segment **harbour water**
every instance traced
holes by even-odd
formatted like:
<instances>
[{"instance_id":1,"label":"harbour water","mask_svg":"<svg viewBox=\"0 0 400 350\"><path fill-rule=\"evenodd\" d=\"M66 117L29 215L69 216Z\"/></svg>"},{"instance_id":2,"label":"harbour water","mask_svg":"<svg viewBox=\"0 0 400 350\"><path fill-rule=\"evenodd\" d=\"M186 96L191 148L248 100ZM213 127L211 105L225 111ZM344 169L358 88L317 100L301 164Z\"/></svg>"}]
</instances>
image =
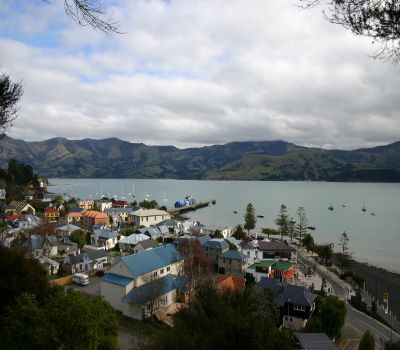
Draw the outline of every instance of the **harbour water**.
<instances>
[{"instance_id":1,"label":"harbour water","mask_svg":"<svg viewBox=\"0 0 400 350\"><path fill-rule=\"evenodd\" d=\"M177 199L181 199L190 194L199 201L216 199L216 205L188 213L190 217L204 224L220 227L235 226L244 222L243 217L246 205L251 202L259 215L265 216L257 219L257 229L264 227L275 227L274 222L281 204L287 205L289 215L296 219L296 211L299 206L305 207L309 225L316 226L316 231L310 231L318 243L333 242L338 249L339 236L345 230L350 238L350 250L358 261L365 262L400 273L400 184L303 182L222 181L129 179L49 179L54 186L49 187L49 192L64 193L81 198L99 198L101 194L120 199L141 201L145 198L154 199L161 205L172 207ZM366 212L361 210L365 203ZM327 210L331 204L334 210ZM136 194L134 199L132 193Z\"/></svg>"}]
</instances>

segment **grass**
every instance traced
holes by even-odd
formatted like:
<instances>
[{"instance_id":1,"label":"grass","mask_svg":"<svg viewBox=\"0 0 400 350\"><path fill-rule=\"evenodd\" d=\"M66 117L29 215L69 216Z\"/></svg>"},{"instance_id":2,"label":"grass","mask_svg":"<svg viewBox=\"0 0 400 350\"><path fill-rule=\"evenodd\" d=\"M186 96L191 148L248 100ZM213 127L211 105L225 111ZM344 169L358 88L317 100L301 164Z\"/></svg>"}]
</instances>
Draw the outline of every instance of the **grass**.
<instances>
[{"instance_id":1,"label":"grass","mask_svg":"<svg viewBox=\"0 0 400 350\"><path fill-rule=\"evenodd\" d=\"M168 329L162 326L154 321L150 320L144 321L139 321L125 316L121 313L118 313L120 327L124 328L136 335L139 336L152 337L156 337L163 333L168 331Z\"/></svg>"}]
</instances>

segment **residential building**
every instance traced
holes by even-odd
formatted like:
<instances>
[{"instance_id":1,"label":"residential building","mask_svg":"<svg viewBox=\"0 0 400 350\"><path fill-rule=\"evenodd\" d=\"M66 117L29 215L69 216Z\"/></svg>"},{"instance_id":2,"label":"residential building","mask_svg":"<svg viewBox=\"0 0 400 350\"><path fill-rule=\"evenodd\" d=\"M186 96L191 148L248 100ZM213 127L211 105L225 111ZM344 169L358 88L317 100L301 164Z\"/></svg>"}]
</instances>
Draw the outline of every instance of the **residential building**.
<instances>
[{"instance_id":1,"label":"residential building","mask_svg":"<svg viewBox=\"0 0 400 350\"><path fill-rule=\"evenodd\" d=\"M49 257L57 256L58 252L58 239L54 236L48 236L46 237L33 234L23 242L23 246L25 246L31 253L33 257L38 257L42 256Z\"/></svg>"},{"instance_id":2,"label":"residential building","mask_svg":"<svg viewBox=\"0 0 400 350\"><path fill-rule=\"evenodd\" d=\"M162 221L168 219L172 218L171 217L169 213L165 211L156 209L139 209L130 214L130 223L134 225L141 226L149 227L155 225L156 225Z\"/></svg>"},{"instance_id":3,"label":"residential building","mask_svg":"<svg viewBox=\"0 0 400 350\"><path fill-rule=\"evenodd\" d=\"M182 271L183 261L181 256L172 245L168 244L143 252L122 257L121 260L111 267L108 272L101 280L101 295L116 309L120 311L126 316L140 320L150 316L152 312L172 304L176 301L182 282L178 275Z\"/></svg>"},{"instance_id":4,"label":"residential building","mask_svg":"<svg viewBox=\"0 0 400 350\"><path fill-rule=\"evenodd\" d=\"M288 245L287 243L278 241L259 241L259 251L262 252L262 259L280 259L293 260L297 263L297 253L296 249Z\"/></svg>"},{"instance_id":5,"label":"residential building","mask_svg":"<svg viewBox=\"0 0 400 350\"><path fill-rule=\"evenodd\" d=\"M254 263L246 269L246 272L250 274L254 277L256 282L260 281L262 277L268 278L272 278L277 279L285 283L292 283L297 271L297 265L289 261L285 261L269 259L268 260L264 260Z\"/></svg>"},{"instance_id":6,"label":"residential building","mask_svg":"<svg viewBox=\"0 0 400 350\"><path fill-rule=\"evenodd\" d=\"M31 214L25 214L13 221L11 224L12 227L18 229L26 229L33 228L37 226L38 226L41 221L41 219Z\"/></svg>"},{"instance_id":7,"label":"residential building","mask_svg":"<svg viewBox=\"0 0 400 350\"><path fill-rule=\"evenodd\" d=\"M249 264L253 264L255 261L259 261L262 260L262 252L259 251L259 241L257 240L252 240L250 241L242 241L240 245L240 249L244 255L245 254L248 258L248 260Z\"/></svg>"},{"instance_id":8,"label":"residential building","mask_svg":"<svg viewBox=\"0 0 400 350\"><path fill-rule=\"evenodd\" d=\"M113 218L113 223L128 224L129 222L129 214L138 209L137 207L133 207L123 206L121 207L117 207L107 208L102 212L106 213Z\"/></svg>"},{"instance_id":9,"label":"residential building","mask_svg":"<svg viewBox=\"0 0 400 350\"><path fill-rule=\"evenodd\" d=\"M70 212L66 214L65 217L68 224L77 224L82 223L83 216L81 212Z\"/></svg>"},{"instance_id":10,"label":"residential building","mask_svg":"<svg viewBox=\"0 0 400 350\"><path fill-rule=\"evenodd\" d=\"M0 188L0 200L5 200L6 196L6 190L4 188Z\"/></svg>"},{"instance_id":11,"label":"residential building","mask_svg":"<svg viewBox=\"0 0 400 350\"><path fill-rule=\"evenodd\" d=\"M109 217L106 213L95 211L87 211L82 213L83 220L83 224L87 226L93 226L98 224L103 225L108 225L109 223Z\"/></svg>"},{"instance_id":12,"label":"residential building","mask_svg":"<svg viewBox=\"0 0 400 350\"><path fill-rule=\"evenodd\" d=\"M12 207L14 207L17 213L23 213L35 215L36 210L28 203L24 202L16 201L12 201L9 205Z\"/></svg>"},{"instance_id":13,"label":"residential building","mask_svg":"<svg viewBox=\"0 0 400 350\"><path fill-rule=\"evenodd\" d=\"M238 276L243 276L248 265L248 257L241 252L237 250L229 250L219 255L218 260L218 272L221 274L231 275Z\"/></svg>"},{"instance_id":14,"label":"residential building","mask_svg":"<svg viewBox=\"0 0 400 350\"><path fill-rule=\"evenodd\" d=\"M134 248L134 253L141 253L141 252L149 250L159 246L159 244L152 239L147 239L149 240L144 240L138 243Z\"/></svg>"},{"instance_id":15,"label":"residential building","mask_svg":"<svg viewBox=\"0 0 400 350\"><path fill-rule=\"evenodd\" d=\"M135 233L125 237L122 237L118 243L119 245L120 250L125 251L133 252L135 247L139 242L150 239L148 235L142 234L141 233L137 234L136 235Z\"/></svg>"},{"instance_id":16,"label":"residential building","mask_svg":"<svg viewBox=\"0 0 400 350\"><path fill-rule=\"evenodd\" d=\"M223 239L211 239L202 245L202 249L207 258L208 258L214 269L216 272L218 269L218 259L220 255L228 251L229 250L229 246L225 240Z\"/></svg>"},{"instance_id":17,"label":"residential building","mask_svg":"<svg viewBox=\"0 0 400 350\"><path fill-rule=\"evenodd\" d=\"M129 202L127 201L121 200L119 200L112 203L112 207L115 208L125 208L129 206Z\"/></svg>"},{"instance_id":18,"label":"residential building","mask_svg":"<svg viewBox=\"0 0 400 350\"><path fill-rule=\"evenodd\" d=\"M87 271L95 269L104 269L104 264L108 262L108 258L107 253L103 250L91 250L77 255L69 255L64 258L63 268L67 273L72 274L79 272Z\"/></svg>"},{"instance_id":19,"label":"residential building","mask_svg":"<svg viewBox=\"0 0 400 350\"><path fill-rule=\"evenodd\" d=\"M91 236L91 244L97 247L103 247L107 250L114 248L115 246L118 242L118 236L119 236L117 231L113 231L110 229L96 229Z\"/></svg>"},{"instance_id":20,"label":"residential building","mask_svg":"<svg viewBox=\"0 0 400 350\"><path fill-rule=\"evenodd\" d=\"M57 228L57 232L63 237L69 237L71 233L72 233L81 229L80 227L72 224L68 224Z\"/></svg>"},{"instance_id":21,"label":"residential building","mask_svg":"<svg viewBox=\"0 0 400 350\"><path fill-rule=\"evenodd\" d=\"M96 200L95 203L97 209L102 212L106 209L111 208L112 206L112 202L108 200Z\"/></svg>"},{"instance_id":22,"label":"residential building","mask_svg":"<svg viewBox=\"0 0 400 350\"><path fill-rule=\"evenodd\" d=\"M45 219L46 219L49 221L56 221L59 219L60 213L58 208L50 207L45 209L44 214Z\"/></svg>"},{"instance_id":23,"label":"residential building","mask_svg":"<svg viewBox=\"0 0 400 350\"><path fill-rule=\"evenodd\" d=\"M306 287L296 285L284 284L276 279L262 277L260 281L256 286L257 290L269 289L273 291L275 298L275 304L279 310L280 322L284 328L288 328L294 330L300 330L305 327L308 320L315 308L315 295L309 291Z\"/></svg>"},{"instance_id":24,"label":"residential building","mask_svg":"<svg viewBox=\"0 0 400 350\"><path fill-rule=\"evenodd\" d=\"M80 200L78 203L79 208L87 210L93 210L95 205L95 204L94 200L90 199L85 199L87 200Z\"/></svg>"},{"instance_id":25,"label":"residential building","mask_svg":"<svg viewBox=\"0 0 400 350\"><path fill-rule=\"evenodd\" d=\"M58 255L62 257L64 257L70 255L76 255L80 254L80 250L78 247L77 243L69 241L68 239L60 239L58 243Z\"/></svg>"},{"instance_id":26,"label":"residential building","mask_svg":"<svg viewBox=\"0 0 400 350\"><path fill-rule=\"evenodd\" d=\"M57 274L60 266L60 264L56 261L45 256L42 256L38 257L38 260L42 266L47 272L47 273L49 276Z\"/></svg>"}]
</instances>

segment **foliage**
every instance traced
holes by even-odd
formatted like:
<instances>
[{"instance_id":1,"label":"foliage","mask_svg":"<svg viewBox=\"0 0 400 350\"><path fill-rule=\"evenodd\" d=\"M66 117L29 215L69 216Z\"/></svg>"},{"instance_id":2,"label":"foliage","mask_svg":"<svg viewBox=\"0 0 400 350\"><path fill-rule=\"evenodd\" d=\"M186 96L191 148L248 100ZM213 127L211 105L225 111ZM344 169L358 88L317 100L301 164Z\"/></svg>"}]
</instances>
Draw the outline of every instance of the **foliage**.
<instances>
[{"instance_id":1,"label":"foliage","mask_svg":"<svg viewBox=\"0 0 400 350\"><path fill-rule=\"evenodd\" d=\"M381 45L375 57L382 58L389 58L397 62L400 57L400 31L398 26L400 13L400 8L397 0L330 0L326 1L318 0L303 0L302 4L306 7L312 7L321 3L328 5L328 11L324 11L325 17L332 23L341 25L355 34L371 38L373 42Z\"/></svg>"},{"instance_id":2,"label":"foliage","mask_svg":"<svg viewBox=\"0 0 400 350\"><path fill-rule=\"evenodd\" d=\"M316 308L305 329L306 332L324 332L332 339L340 337L341 328L342 328L345 322L346 312L347 312L345 302L342 301L335 296L327 296L325 297L318 297L316 301Z\"/></svg>"},{"instance_id":3,"label":"foliage","mask_svg":"<svg viewBox=\"0 0 400 350\"><path fill-rule=\"evenodd\" d=\"M320 258L324 259L325 266L326 265L328 265L333 255L334 254L333 249L331 244L327 244L323 245L316 245L314 248Z\"/></svg>"},{"instance_id":4,"label":"foliage","mask_svg":"<svg viewBox=\"0 0 400 350\"><path fill-rule=\"evenodd\" d=\"M251 202L249 203L246 208L246 212L244 216L245 221L244 228L245 229L250 233L250 230L254 229L256 224L255 211L255 209Z\"/></svg>"},{"instance_id":5,"label":"foliage","mask_svg":"<svg viewBox=\"0 0 400 350\"><path fill-rule=\"evenodd\" d=\"M217 229L218 230L215 230L213 235L210 237L215 238L224 238L223 234L222 234L221 230Z\"/></svg>"},{"instance_id":6,"label":"foliage","mask_svg":"<svg viewBox=\"0 0 400 350\"><path fill-rule=\"evenodd\" d=\"M81 248L86 244L87 238L86 232L82 230L77 230L73 232L72 232L69 237L71 241L77 243L78 247Z\"/></svg>"},{"instance_id":7,"label":"foliage","mask_svg":"<svg viewBox=\"0 0 400 350\"><path fill-rule=\"evenodd\" d=\"M242 291L219 291L211 284L206 284L199 289L195 298L188 308L183 310L176 315L174 321L175 327L157 339L157 349L194 349L198 350L209 349L292 349L293 345L291 335L277 329L275 323L277 319L277 314L272 294L267 291L258 294L248 288Z\"/></svg>"},{"instance_id":8,"label":"foliage","mask_svg":"<svg viewBox=\"0 0 400 350\"><path fill-rule=\"evenodd\" d=\"M306 215L305 211L303 207L298 207L297 211L298 221L296 225L296 235L298 239L299 243L300 247L301 246L303 241L302 240L303 236L306 234L307 230L308 221Z\"/></svg>"},{"instance_id":9,"label":"foliage","mask_svg":"<svg viewBox=\"0 0 400 350\"><path fill-rule=\"evenodd\" d=\"M139 207L143 208L144 209L156 209L158 208L158 204L157 201L153 200L144 200L139 203Z\"/></svg>"},{"instance_id":10,"label":"foliage","mask_svg":"<svg viewBox=\"0 0 400 350\"><path fill-rule=\"evenodd\" d=\"M225 239L226 242L229 246L229 250L238 250L237 246L231 242L229 240Z\"/></svg>"},{"instance_id":11,"label":"foliage","mask_svg":"<svg viewBox=\"0 0 400 350\"><path fill-rule=\"evenodd\" d=\"M396 341L397 342L393 341L389 341L385 343L385 345L384 349L387 350L400 350L400 340Z\"/></svg>"},{"instance_id":12,"label":"foliage","mask_svg":"<svg viewBox=\"0 0 400 350\"><path fill-rule=\"evenodd\" d=\"M280 208L280 210L277 217L275 221L275 224L278 226L281 237L281 241L283 241L283 237L288 235L288 218L287 209L285 205L283 203Z\"/></svg>"},{"instance_id":13,"label":"foliage","mask_svg":"<svg viewBox=\"0 0 400 350\"><path fill-rule=\"evenodd\" d=\"M262 228L261 231L265 234L267 234L268 238L269 239L271 235L279 235L280 233L279 231L273 228Z\"/></svg>"},{"instance_id":14,"label":"foliage","mask_svg":"<svg viewBox=\"0 0 400 350\"><path fill-rule=\"evenodd\" d=\"M4 133L12 124L16 117L17 111L17 105L23 93L22 84L20 83L14 83L10 80L9 75L2 73L0 76L0 135Z\"/></svg>"},{"instance_id":15,"label":"foliage","mask_svg":"<svg viewBox=\"0 0 400 350\"><path fill-rule=\"evenodd\" d=\"M351 266L352 262L352 261L349 255L347 254L340 253L336 253L335 255L338 261L339 265L341 269L341 275L343 275L343 272L345 268L349 268Z\"/></svg>"},{"instance_id":16,"label":"foliage","mask_svg":"<svg viewBox=\"0 0 400 350\"><path fill-rule=\"evenodd\" d=\"M100 297L87 297L78 292L59 292L52 294L41 307L34 295L25 293L18 297L15 306L6 312L0 330L1 337L6 344L6 348L11 349L97 349L117 349L118 323L114 309ZM20 337L22 328L25 336Z\"/></svg>"},{"instance_id":17,"label":"foliage","mask_svg":"<svg viewBox=\"0 0 400 350\"><path fill-rule=\"evenodd\" d=\"M129 227L124 227L119 230L120 234L124 236L128 236L134 233L137 229L137 227L131 226L127 226Z\"/></svg>"},{"instance_id":18,"label":"foliage","mask_svg":"<svg viewBox=\"0 0 400 350\"><path fill-rule=\"evenodd\" d=\"M239 224L240 225L237 225L234 232L233 237L238 240L242 240L246 238L246 234L244 230L243 231L243 227Z\"/></svg>"},{"instance_id":19,"label":"foliage","mask_svg":"<svg viewBox=\"0 0 400 350\"><path fill-rule=\"evenodd\" d=\"M288 221L288 233L287 233L290 239L291 244L296 235L296 228L295 223L296 223L293 217L291 217Z\"/></svg>"},{"instance_id":20,"label":"foliage","mask_svg":"<svg viewBox=\"0 0 400 350\"><path fill-rule=\"evenodd\" d=\"M303 246L306 247L307 251L313 251L314 249L314 239L311 234L309 234L309 233L305 235L302 241Z\"/></svg>"},{"instance_id":21,"label":"foliage","mask_svg":"<svg viewBox=\"0 0 400 350\"><path fill-rule=\"evenodd\" d=\"M38 260L29 258L26 256L26 252L21 248L15 249L11 249L0 246L0 295L2 296L0 299L0 314L2 314L6 307L10 307L13 303L15 297L17 297L23 293L28 292L36 296L40 302L49 295L51 290L47 280L47 274L38 261Z\"/></svg>"},{"instance_id":22,"label":"foliage","mask_svg":"<svg viewBox=\"0 0 400 350\"><path fill-rule=\"evenodd\" d=\"M370 331L368 329L363 335L359 344L358 350L374 350L375 348L375 341L374 337Z\"/></svg>"}]
</instances>

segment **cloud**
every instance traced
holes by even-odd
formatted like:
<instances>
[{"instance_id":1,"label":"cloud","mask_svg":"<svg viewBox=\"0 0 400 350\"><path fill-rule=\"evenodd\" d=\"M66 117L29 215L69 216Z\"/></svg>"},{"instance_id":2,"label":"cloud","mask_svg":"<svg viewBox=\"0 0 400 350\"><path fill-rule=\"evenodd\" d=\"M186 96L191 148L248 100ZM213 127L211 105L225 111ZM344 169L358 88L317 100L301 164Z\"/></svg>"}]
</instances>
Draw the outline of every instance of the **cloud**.
<instances>
[{"instance_id":1,"label":"cloud","mask_svg":"<svg viewBox=\"0 0 400 350\"><path fill-rule=\"evenodd\" d=\"M59 136L75 139L117 137L130 141L151 144L171 144L180 147L197 146L235 141L282 139L302 145L345 149L372 146L396 141L400 132L398 91L400 87L398 68L385 62L372 60L369 56L374 53L374 47L368 40L354 36L344 29L324 21L319 7L308 11L301 10L290 1L241 0L225 1L220 0L116 1L111 9L125 34L110 38L88 28L81 28L66 17L59 3L26 5L18 0L16 6L0 6L0 15L8 21L0 27L0 52L2 67L15 80L23 79L25 92L17 120L8 135L27 140L39 140Z\"/></svg>"}]
</instances>

